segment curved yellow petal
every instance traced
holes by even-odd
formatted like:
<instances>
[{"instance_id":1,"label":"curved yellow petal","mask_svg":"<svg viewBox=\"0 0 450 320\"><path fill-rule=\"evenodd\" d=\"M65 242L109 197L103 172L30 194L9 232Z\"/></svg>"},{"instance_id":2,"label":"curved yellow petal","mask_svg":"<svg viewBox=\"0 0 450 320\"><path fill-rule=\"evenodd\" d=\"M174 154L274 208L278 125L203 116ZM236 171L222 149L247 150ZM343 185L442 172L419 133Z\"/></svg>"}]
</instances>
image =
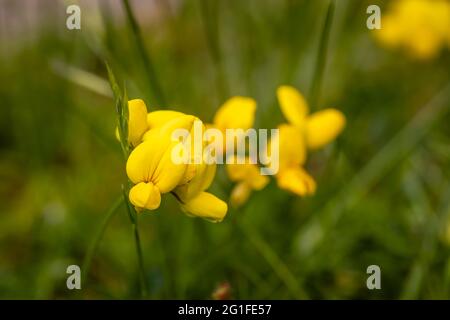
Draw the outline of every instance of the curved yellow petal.
<instances>
[{"instance_id":1,"label":"curved yellow petal","mask_svg":"<svg viewBox=\"0 0 450 320\"><path fill-rule=\"evenodd\" d=\"M133 183L146 182L151 181L153 174L157 167L162 156L167 149L170 142L166 140L160 139L158 133L152 130L152 139L147 140L138 145L129 155L126 165L126 171L129 178Z\"/></svg>"},{"instance_id":2,"label":"curved yellow petal","mask_svg":"<svg viewBox=\"0 0 450 320\"><path fill-rule=\"evenodd\" d=\"M301 93L293 87L284 85L277 88L277 95L281 110L283 114L288 121L290 123L297 126L302 126L307 115L309 111L308 105L305 99Z\"/></svg>"},{"instance_id":3,"label":"curved yellow petal","mask_svg":"<svg viewBox=\"0 0 450 320\"><path fill-rule=\"evenodd\" d=\"M327 110L320 111L313 114L307 118L306 128L305 133L306 137L306 141L308 148L313 149L317 149L327 144L332 141L341 133L345 126L346 120L344 115L339 111L335 109L325 109Z\"/></svg>"},{"instance_id":4,"label":"curved yellow petal","mask_svg":"<svg viewBox=\"0 0 450 320\"><path fill-rule=\"evenodd\" d=\"M143 135L148 129L147 120L147 109L145 104L143 100L139 99L128 100L128 142L135 146L140 143Z\"/></svg>"},{"instance_id":5,"label":"curved yellow petal","mask_svg":"<svg viewBox=\"0 0 450 320\"><path fill-rule=\"evenodd\" d=\"M176 188L175 192L182 201L187 201L195 196L201 192L209 188L214 178L216 171L216 164L207 164L203 163L196 166L196 172L194 177L187 183Z\"/></svg>"},{"instance_id":6,"label":"curved yellow petal","mask_svg":"<svg viewBox=\"0 0 450 320\"><path fill-rule=\"evenodd\" d=\"M175 188L183 177L186 171L187 164L174 162L172 158L172 151L180 142L172 141L168 132L178 125L185 125L184 119L175 119L173 123L170 122L163 127L150 130L146 133L144 142L138 145L131 153L128 159L126 167L127 175L133 183L146 182L151 182L157 186L161 193L169 192Z\"/></svg>"},{"instance_id":7,"label":"curved yellow petal","mask_svg":"<svg viewBox=\"0 0 450 320\"><path fill-rule=\"evenodd\" d=\"M279 173L276 177L277 177L277 182L279 187L294 193L300 196L305 196L314 194L316 190L316 184L314 180L305 170L300 167L296 168L292 168L281 171Z\"/></svg>"},{"instance_id":8,"label":"curved yellow petal","mask_svg":"<svg viewBox=\"0 0 450 320\"><path fill-rule=\"evenodd\" d=\"M215 196L209 193L205 192L201 192L193 198L183 204L181 204L181 208L188 214L194 216L200 217L214 222L219 222L223 220L227 212L228 208L226 203Z\"/></svg>"},{"instance_id":9,"label":"curved yellow petal","mask_svg":"<svg viewBox=\"0 0 450 320\"><path fill-rule=\"evenodd\" d=\"M230 129L235 129L239 128L244 129L248 129L253 126L256 108L256 101L252 98L236 96L229 99L219 108L214 117L213 122L215 127L221 130Z\"/></svg>"},{"instance_id":10,"label":"curved yellow petal","mask_svg":"<svg viewBox=\"0 0 450 320\"><path fill-rule=\"evenodd\" d=\"M154 111L147 114L146 117L147 123L149 127L150 128L154 128L159 127L164 125L169 121L181 116L184 116L185 114L181 112L170 110L157 110L159 111Z\"/></svg>"},{"instance_id":11,"label":"curved yellow petal","mask_svg":"<svg viewBox=\"0 0 450 320\"><path fill-rule=\"evenodd\" d=\"M279 170L282 170L283 168L303 165L306 160L307 152L305 142L304 133L302 129L296 126L286 124L278 125L278 132L279 144L278 148L279 152ZM270 145L268 147L269 152L272 148L272 141L270 141Z\"/></svg>"},{"instance_id":12,"label":"curved yellow petal","mask_svg":"<svg viewBox=\"0 0 450 320\"><path fill-rule=\"evenodd\" d=\"M129 196L130 201L136 208L139 211L143 209L147 209L152 210L157 209L160 205L161 199L161 195L157 187L151 183L146 183L142 182L137 184L130 189Z\"/></svg>"}]
</instances>

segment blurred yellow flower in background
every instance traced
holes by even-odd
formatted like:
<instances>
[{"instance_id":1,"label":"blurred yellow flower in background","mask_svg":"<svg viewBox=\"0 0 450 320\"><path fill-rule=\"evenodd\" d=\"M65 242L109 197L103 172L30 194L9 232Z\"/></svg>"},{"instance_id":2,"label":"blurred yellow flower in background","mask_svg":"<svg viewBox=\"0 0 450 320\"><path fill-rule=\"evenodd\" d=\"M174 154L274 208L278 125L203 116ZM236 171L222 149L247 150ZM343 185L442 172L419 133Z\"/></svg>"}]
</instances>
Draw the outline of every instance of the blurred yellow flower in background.
<instances>
[{"instance_id":1,"label":"blurred yellow flower in background","mask_svg":"<svg viewBox=\"0 0 450 320\"><path fill-rule=\"evenodd\" d=\"M401 48L405 50L413 57L420 59L429 59L438 55L442 48L446 46L450 47L450 1L446 0L400 0L391 2L388 12L382 16L381 25L381 29L374 31L376 37L384 46L392 48Z\"/></svg>"},{"instance_id":2,"label":"blurred yellow flower in background","mask_svg":"<svg viewBox=\"0 0 450 320\"><path fill-rule=\"evenodd\" d=\"M247 156L244 164L238 164L236 159L232 160L232 164L228 164L226 167L228 176L229 176L230 180L237 183L233 189L231 193L230 200L232 206L238 207L245 203L248 199L250 195L252 190L261 190L269 183L269 179L266 175L261 175L259 167L255 164L251 164Z\"/></svg>"},{"instance_id":3,"label":"blurred yellow flower in background","mask_svg":"<svg viewBox=\"0 0 450 320\"><path fill-rule=\"evenodd\" d=\"M320 148L331 142L341 133L345 126L345 117L340 111L330 108L309 115L309 107L305 99L301 93L293 87L284 85L277 88L277 95L281 110L283 114L289 123L279 125L278 139L279 147L279 171L276 176L278 185L281 188L302 196L314 194L316 189L316 184L314 180L303 168L307 158L307 150L315 150Z\"/></svg>"},{"instance_id":4,"label":"blurred yellow flower in background","mask_svg":"<svg viewBox=\"0 0 450 320\"><path fill-rule=\"evenodd\" d=\"M261 175L258 165L254 163L250 163L250 159L246 156L243 163L237 163L237 158L232 153L230 164L226 164L226 171L230 180L237 183L234 187L231 193L230 198L231 205L235 207L239 207L247 201L250 195L252 190L260 190L264 188L269 181L268 177ZM256 108L257 105L255 100L248 97L236 96L229 99L219 108L214 117L213 123L209 126L218 129L222 132L224 137L226 136L226 129L241 129L246 130L252 128L254 123ZM222 153L227 154L236 151L235 147L229 149L230 142L225 139L222 143L223 147ZM237 138L232 142L236 145L240 143L246 143Z\"/></svg>"}]
</instances>

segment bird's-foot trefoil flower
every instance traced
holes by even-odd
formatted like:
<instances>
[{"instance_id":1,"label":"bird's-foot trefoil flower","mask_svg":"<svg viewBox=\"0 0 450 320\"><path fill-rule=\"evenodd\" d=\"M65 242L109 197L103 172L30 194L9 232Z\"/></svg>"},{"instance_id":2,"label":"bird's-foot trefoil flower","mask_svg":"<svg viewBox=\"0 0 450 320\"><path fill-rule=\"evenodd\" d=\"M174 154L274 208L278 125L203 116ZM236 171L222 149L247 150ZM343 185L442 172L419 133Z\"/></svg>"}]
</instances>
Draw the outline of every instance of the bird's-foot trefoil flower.
<instances>
[{"instance_id":1,"label":"bird's-foot trefoil flower","mask_svg":"<svg viewBox=\"0 0 450 320\"><path fill-rule=\"evenodd\" d=\"M315 193L316 188L316 184L313 178L305 171L304 166L306 162L308 150L317 150L334 140L342 131L345 126L345 116L339 111L335 109L325 109L309 115L309 107L303 95L297 90L290 86L280 86L277 90L277 95L281 110L289 124L281 124L278 128L279 171L276 176L279 187L294 193L300 196L311 195Z\"/></svg>"},{"instance_id":2,"label":"bird's-foot trefoil flower","mask_svg":"<svg viewBox=\"0 0 450 320\"><path fill-rule=\"evenodd\" d=\"M248 199L253 190L260 190L264 188L269 181L267 176L261 175L259 166L257 164L255 157L251 158L242 154L254 146L248 145L257 142L250 139L246 145L245 137L247 136L245 131L251 130L255 120L256 102L253 98L236 96L229 99L219 108L214 117L212 127L220 129L224 137L228 136L224 133L230 129L241 130L242 135L233 136L231 139L225 139L222 143L223 147L222 154L227 155L227 160L226 171L231 181L236 183L232 190L230 197L231 206L238 207L244 204ZM237 161L238 158L244 161Z\"/></svg>"},{"instance_id":3,"label":"bird's-foot trefoil flower","mask_svg":"<svg viewBox=\"0 0 450 320\"><path fill-rule=\"evenodd\" d=\"M191 128L196 117L185 115L169 121L163 126L151 129L144 134L143 142L137 145L137 147L131 152L126 165L127 174L131 182L135 184L130 190L129 195L130 201L139 212L145 209L154 210L160 206L161 198L161 194L171 192L180 182L186 173L187 165L182 163L174 163L171 158L173 149L182 142L176 142L171 139L171 132L178 128Z\"/></svg>"},{"instance_id":4,"label":"bird's-foot trefoil flower","mask_svg":"<svg viewBox=\"0 0 450 320\"><path fill-rule=\"evenodd\" d=\"M383 16L381 24L381 29L375 30L373 32L377 40L383 45L390 48L405 50L409 56L423 60L431 59L437 56L442 49L446 47L450 48L450 1L446 0L398 0L391 2L387 12Z\"/></svg>"},{"instance_id":5,"label":"bird's-foot trefoil flower","mask_svg":"<svg viewBox=\"0 0 450 320\"><path fill-rule=\"evenodd\" d=\"M233 161L233 163L226 166L228 176L230 180L236 183L232 190L230 197L230 202L232 206L237 207L241 206L247 201L251 194L252 190L262 190L269 182L269 177L261 174L259 168L256 164L252 164L250 160L247 158L243 162L243 164L238 164L238 161Z\"/></svg>"},{"instance_id":6,"label":"bird's-foot trefoil flower","mask_svg":"<svg viewBox=\"0 0 450 320\"><path fill-rule=\"evenodd\" d=\"M191 216L198 216L214 222L222 221L227 211L227 204L210 193L204 192L214 180L216 165L208 165L202 161L198 162L192 159L186 162L180 162L174 161L174 154L178 154L176 158L183 158L182 154L177 153L184 151L194 129L194 123L204 127L200 119L194 116L171 110L163 110L146 113L144 118L147 131L140 135L140 142L131 153L127 162L127 173L129 178L134 184L129 193L129 200L139 212L144 209L153 210L159 207L161 200L161 194L172 192L180 203L182 210ZM173 140L173 132L180 130L190 133L184 140ZM196 155L191 144L189 157L196 157ZM137 126L129 123L132 128Z\"/></svg>"}]
</instances>

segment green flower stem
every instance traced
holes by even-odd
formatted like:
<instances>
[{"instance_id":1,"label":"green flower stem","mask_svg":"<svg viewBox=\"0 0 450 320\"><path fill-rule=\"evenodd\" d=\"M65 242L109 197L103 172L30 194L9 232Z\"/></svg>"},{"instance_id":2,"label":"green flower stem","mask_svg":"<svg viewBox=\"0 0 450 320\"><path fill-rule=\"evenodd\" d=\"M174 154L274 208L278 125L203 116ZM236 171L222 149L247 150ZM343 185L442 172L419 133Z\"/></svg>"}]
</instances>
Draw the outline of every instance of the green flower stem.
<instances>
[{"instance_id":1,"label":"green flower stem","mask_svg":"<svg viewBox=\"0 0 450 320\"><path fill-rule=\"evenodd\" d=\"M335 9L335 5L334 0L331 0L329 3L321 35L318 54L313 78L310 96L310 105L314 108L318 108L320 93L322 84L322 80L327 60L328 46L331 28Z\"/></svg>"},{"instance_id":2,"label":"green flower stem","mask_svg":"<svg viewBox=\"0 0 450 320\"><path fill-rule=\"evenodd\" d=\"M130 0L122 0L123 5L126 13L127 20L129 24L138 52L142 62L143 67L145 71L149 85L152 90L156 100L160 108L164 108L166 105L166 100L155 72L150 56L147 51L144 44L141 33L139 25L138 25L131 7L129 1Z\"/></svg>"},{"instance_id":3,"label":"green flower stem","mask_svg":"<svg viewBox=\"0 0 450 320\"><path fill-rule=\"evenodd\" d=\"M139 273L141 294L142 298L146 298L148 293L148 289L146 277L145 272L143 255L142 251L142 247L140 239L138 223L138 215L134 208L131 205L128 199L127 193L123 187L123 201L125 204L132 226L135 243L137 256L138 260Z\"/></svg>"},{"instance_id":4,"label":"green flower stem","mask_svg":"<svg viewBox=\"0 0 450 320\"><path fill-rule=\"evenodd\" d=\"M111 221L118 209L122 203L122 196L116 199L108 210L100 227L98 231L92 241L87 252L83 261L82 268L82 274L83 282L82 280L83 286L88 277L88 273L91 265L92 259L97 249L107 227Z\"/></svg>"}]
</instances>

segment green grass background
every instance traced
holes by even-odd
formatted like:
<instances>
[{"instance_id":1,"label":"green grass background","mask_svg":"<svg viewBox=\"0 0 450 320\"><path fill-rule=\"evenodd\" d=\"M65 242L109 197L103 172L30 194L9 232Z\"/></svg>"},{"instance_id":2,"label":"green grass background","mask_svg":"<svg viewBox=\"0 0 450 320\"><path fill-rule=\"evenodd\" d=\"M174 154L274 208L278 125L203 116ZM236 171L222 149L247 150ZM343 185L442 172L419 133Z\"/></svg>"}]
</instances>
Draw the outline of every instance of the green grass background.
<instances>
[{"instance_id":1,"label":"green grass background","mask_svg":"<svg viewBox=\"0 0 450 320\"><path fill-rule=\"evenodd\" d=\"M121 83L125 83L130 98L143 98L151 111L164 107L194 114L208 123L221 103L233 95L251 96L258 101L256 128L272 128L284 121L274 94L278 84L293 84L309 98L328 1L220 0L151 1L151 6L143 6L143 1L131 0L151 70L161 89L159 97L135 41L136 31L129 26L121 1L101 1L96 5L79 2L82 11L81 30L66 30L66 2L41 2L40 19L32 20L24 11L29 1L1 1L0 97L0 298L59 299L140 299L140 283L132 226L122 205L107 226L80 291L66 289L66 267L71 264L81 264L108 210L121 194L121 185L126 178L120 147L114 136L116 117L104 63L108 61ZM224 222L217 224L184 216L172 196L165 196L160 209L140 215L139 227L144 258L145 281L149 289L145 298L208 298L220 283L229 282L233 299L295 299L299 298L340 299L450 298L450 86L450 58L448 48L432 61L416 61L403 52L380 47L366 26L366 6L378 3L384 10L387 1L338 0L335 7L320 93L312 111L335 106L347 116L347 127L335 143L309 156L307 168L318 181L318 192L311 198L298 198L278 189L274 180L262 191L254 193L245 208L230 211ZM373 264L380 265L382 290L366 289L366 268ZM232 186L221 167L211 191L226 200Z\"/></svg>"}]
</instances>

